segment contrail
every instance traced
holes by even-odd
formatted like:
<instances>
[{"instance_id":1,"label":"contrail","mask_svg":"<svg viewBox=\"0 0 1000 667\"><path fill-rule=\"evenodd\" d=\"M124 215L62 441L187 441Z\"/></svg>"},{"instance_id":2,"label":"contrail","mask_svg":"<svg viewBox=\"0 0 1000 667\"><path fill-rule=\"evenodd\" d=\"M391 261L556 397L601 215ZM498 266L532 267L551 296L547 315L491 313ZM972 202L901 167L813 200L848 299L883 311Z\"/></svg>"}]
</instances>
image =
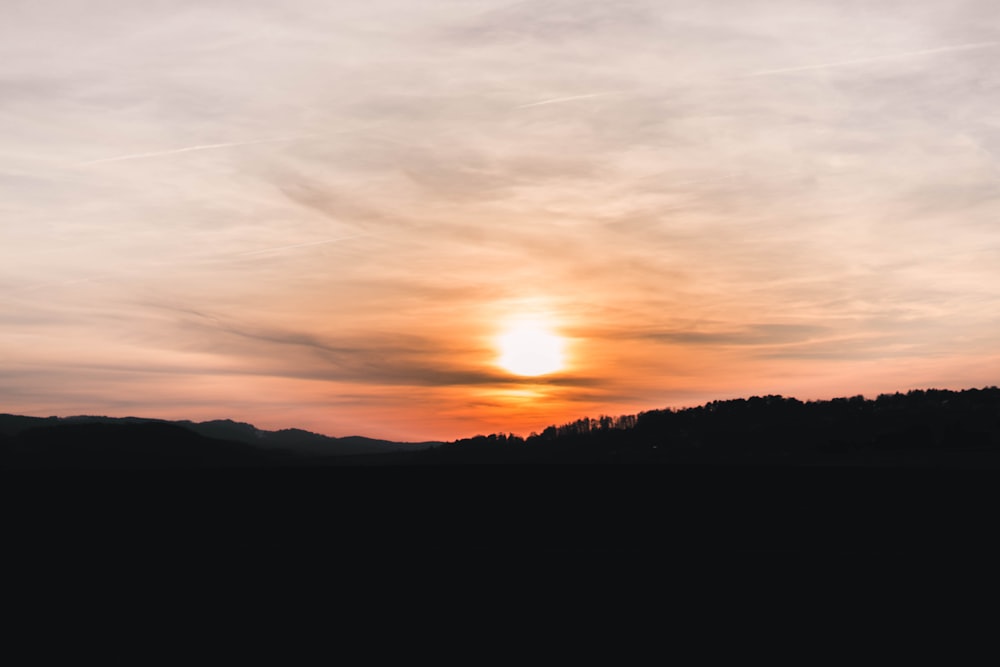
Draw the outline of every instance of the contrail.
<instances>
[{"instance_id":1,"label":"contrail","mask_svg":"<svg viewBox=\"0 0 1000 667\"><path fill-rule=\"evenodd\" d=\"M608 91L610 92L605 92L565 97L549 99L527 104L517 106L515 108L520 109L575 100L591 98L621 93L625 91Z\"/></svg>"},{"instance_id":2,"label":"contrail","mask_svg":"<svg viewBox=\"0 0 1000 667\"><path fill-rule=\"evenodd\" d=\"M78 163L78 166L84 166L112 162L128 160L163 156L190 152L223 148L269 143L285 142L314 137L319 135L299 135L297 136L222 143L197 145L175 149L129 154L87 161Z\"/></svg>"},{"instance_id":3,"label":"contrail","mask_svg":"<svg viewBox=\"0 0 1000 667\"><path fill-rule=\"evenodd\" d=\"M57 287L66 286L88 282L99 280L102 277L106 277L111 274L105 274L107 275L94 277L94 276L63 281L56 281L36 284L18 288L11 290L11 293L16 294L33 291L49 287Z\"/></svg>"},{"instance_id":4,"label":"contrail","mask_svg":"<svg viewBox=\"0 0 1000 667\"><path fill-rule=\"evenodd\" d=\"M958 51L986 48L998 46L1000 42L993 41L945 47L879 56L830 63L766 70L752 73L748 76L761 76L777 74L854 65L893 59Z\"/></svg>"},{"instance_id":5,"label":"contrail","mask_svg":"<svg viewBox=\"0 0 1000 667\"><path fill-rule=\"evenodd\" d=\"M353 235L328 239L317 241L280 246L245 252L234 254L237 256L245 256L290 249L331 243L360 237L369 236L369 234L356 234Z\"/></svg>"},{"instance_id":6,"label":"contrail","mask_svg":"<svg viewBox=\"0 0 1000 667\"><path fill-rule=\"evenodd\" d=\"M320 138L332 135L346 134L376 128L384 123L375 123L369 127L353 128L334 132L316 133L306 134L283 137L198 145L166 150L129 154L97 159L78 163L76 166L85 166L120 161L164 156L206 150L261 144L288 142L312 138Z\"/></svg>"}]
</instances>

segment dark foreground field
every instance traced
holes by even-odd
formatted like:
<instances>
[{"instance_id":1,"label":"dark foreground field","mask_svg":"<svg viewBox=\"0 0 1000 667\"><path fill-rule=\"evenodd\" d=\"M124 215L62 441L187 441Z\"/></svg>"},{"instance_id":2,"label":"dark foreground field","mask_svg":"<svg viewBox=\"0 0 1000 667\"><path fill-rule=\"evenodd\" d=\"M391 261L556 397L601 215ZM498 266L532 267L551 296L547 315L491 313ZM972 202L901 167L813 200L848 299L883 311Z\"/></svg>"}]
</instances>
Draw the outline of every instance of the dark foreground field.
<instances>
[{"instance_id":1,"label":"dark foreground field","mask_svg":"<svg viewBox=\"0 0 1000 667\"><path fill-rule=\"evenodd\" d=\"M997 518L1000 514L1000 389L929 391L808 403L773 396L717 402L681 411L662 410L615 418L584 419L525 437L497 434L444 443L394 443L357 438L337 439L299 431L263 432L236 422L167 422L137 419L77 418L66 420L5 416L8 431L0 434L0 480L12 553L51 542L46 554L119 545L131 553L208 553L234 548L243 553L302 553L320 558L375 557L401 564L420 554L444 560L459 555L530 557L543 553L648 553L673 559L785 554L841 555L859 559L870 553L910 559L933 555L969 558L996 553Z\"/></svg>"},{"instance_id":2,"label":"dark foreground field","mask_svg":"<svg viewBox=\"0 0 1000 667\"><path fill-rule=\"evenodd\" d=\"M207 555L218 549L248 550L258 555L273 550L336 558L359 556L398 559L401 564L416 556L450 558L472 554L522 556L563 551L583 553L648 552L672 558L801 553L828 555L896 554L907 559L935 554L968 557L995 551L996 516L1000 503L1000 473L995 471L834 467L663 466L505 466L363 467L155 471L6 471L1 474L8 535L14 548L53 542L57 553L73 553L115 544L136 555L193 549Z\"/></svg>"}]
</instances>

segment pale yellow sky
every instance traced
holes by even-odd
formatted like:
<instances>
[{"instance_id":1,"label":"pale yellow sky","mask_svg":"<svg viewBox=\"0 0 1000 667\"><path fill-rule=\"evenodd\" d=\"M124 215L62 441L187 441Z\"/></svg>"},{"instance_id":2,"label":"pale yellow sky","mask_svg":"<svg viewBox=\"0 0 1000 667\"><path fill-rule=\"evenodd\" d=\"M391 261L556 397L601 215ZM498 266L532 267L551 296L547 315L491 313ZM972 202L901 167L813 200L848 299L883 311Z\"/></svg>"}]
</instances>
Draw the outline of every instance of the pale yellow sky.
<instances>
[{"instance_id":1,"label":"pale yellow sky","mask_svg":"<svg viewBox=\"0 0 1000 667\"><path fill-rule=\"evenodd\" d=\"M808 399L929 387L957 388L997 384L1000 371L1000 59L1000 11L992 0L843 1L465 0L326 2L7 0L0 35L0 411L36 415L102 414L196 419L233 418L267 428L301 427L324 433L416 440L508 431L524 434L573 419L773 392ZM515 376L497 365L496 338L513 318L534 316L566 340L566 368L534 379Z\"/></svg>"}]
</instances>

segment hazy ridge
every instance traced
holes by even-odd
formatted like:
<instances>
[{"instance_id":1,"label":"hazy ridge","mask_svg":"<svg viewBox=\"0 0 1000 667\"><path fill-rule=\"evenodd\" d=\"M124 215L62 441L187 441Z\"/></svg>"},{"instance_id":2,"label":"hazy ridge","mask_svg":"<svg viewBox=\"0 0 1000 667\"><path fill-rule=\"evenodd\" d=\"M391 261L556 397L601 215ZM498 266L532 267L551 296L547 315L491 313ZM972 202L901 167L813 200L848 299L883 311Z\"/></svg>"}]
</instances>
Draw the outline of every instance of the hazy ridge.
<instances>
[{"instance_id":1,"label":"hazy ridge","mask_svg":"<svg viewBox=\"0 0 1000 667\"><path fill-rule=\"evenodd\" d=\"M271 431L256 428L253 424L225 419L200 422L126 417L120 418L100 416L33 417L0 413L0 444L6 465L44 467L48 464L76 467L163 466L169 467L259 466L314 462L339 457L413 451L439 444L434 442L406 443L355 436L336 438L294 428Z\"/></svg>"}]
</instances>

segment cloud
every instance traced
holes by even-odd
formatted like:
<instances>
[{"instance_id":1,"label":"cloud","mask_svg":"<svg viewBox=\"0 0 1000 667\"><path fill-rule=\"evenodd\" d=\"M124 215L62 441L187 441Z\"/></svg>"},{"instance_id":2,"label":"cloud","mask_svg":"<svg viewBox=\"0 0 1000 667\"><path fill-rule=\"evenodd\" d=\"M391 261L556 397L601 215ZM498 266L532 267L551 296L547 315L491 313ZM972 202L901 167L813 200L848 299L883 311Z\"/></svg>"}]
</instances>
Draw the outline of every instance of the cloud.
<instances>
[{"instance_id":1,"label":"cloud","mask_svg":"<svg viewBox=\"0 0 1000 667\"><path fill-rule=\"evenodd\" d=\"M508 3L461 21L449 29L449 34L467 40L482 41L537 40L541 42L557 42L568 39L592 39L596 36L611 31L621 33L639 30L651 32L657 19L657 13L650 8L650 3L639 0L622 0L613 6L599 0L534 0Z\"/></svg>"},{"instance_id":2,"label":"cloud","mask_svg":"<svg viewBox=\"0 0 1000 667\"><path fill-rule=\"evenodd\" d=\"M361 237L369 235L363 234L352 235L320 240L272 247L256 250L238 253L238 257L262 254L266 253L279 252L286 250L323 245Z\"/></svg>"},{"instance_id":3,"label":"cloud","mask_svg":"<svg viewBox=\"0 0 1000 667\"><path fill-rule=\"evenodd\" d=\"M782 68L758 71L748 76L767 76L777 74L790 73L820 69L825 69L867 64L891 60L901 59L979 49L1000 47L1000 40L988 42L965 44L891 54L826 63Z\"/></svg>"},{"instance_id":4,"label":"cloud","mask_svg":"<svg viewBox=\"0 0 1000 667\"><path fill-rule=\"evenodd\" d=\"M191 152L262 144L273 143L282 143L301 140L314 137L317 135L302 135L293 137L272 138L220 143L189 146L180 148L157 151L128 154L79 162L77 166L87 166L120 161L160 157Z\"/></svg>"},{"instance_id":5,"label":"cloud","mask_svg":"<svg viewBox=\"0 0 1000 667\"><path fill-rule=\"evenodd\" d=\"M807 342L816 338L829 337L834 330L830 327L822 325L779 324L762 323L743 326L740 330L716 331L690 330L656 331L636 332L636 336L655 341L688 345L761 346L786 345L790 343Z\"/></svg>"},{"instance_id":6,"label":"cloud","mask_svg":"<svg viewBox=\"0 0 1000 667\"><path fill-rule=\"evenodd\" d=\"M548 99L520 105L514 108L521 109L566 102L601 97L609 95L621 94L622 91L609 91L605 92L601 92L578 95Z\"/></svg>"},{"instance_id":7,"label":"cloud","mask_svg":"<svg viewBox=\"0 0 1000 667\"><path fill-rule=\"evenodd\" d=\"M587 386L596 384L599 380L574 374L560 374L537 378L523 378L511 375L487 363L491 351L441 341L415 334L389 333L357 335L321 335L248 322L174 306L159 307L174 314L175 323L161 343L175 349L186 349L210 352L238 362L237 370L231 372L374 385L445 387L481 385L490 386L515 385ZM220 373L217 367L208 372Z\"/></svg>"}]
</instances>

